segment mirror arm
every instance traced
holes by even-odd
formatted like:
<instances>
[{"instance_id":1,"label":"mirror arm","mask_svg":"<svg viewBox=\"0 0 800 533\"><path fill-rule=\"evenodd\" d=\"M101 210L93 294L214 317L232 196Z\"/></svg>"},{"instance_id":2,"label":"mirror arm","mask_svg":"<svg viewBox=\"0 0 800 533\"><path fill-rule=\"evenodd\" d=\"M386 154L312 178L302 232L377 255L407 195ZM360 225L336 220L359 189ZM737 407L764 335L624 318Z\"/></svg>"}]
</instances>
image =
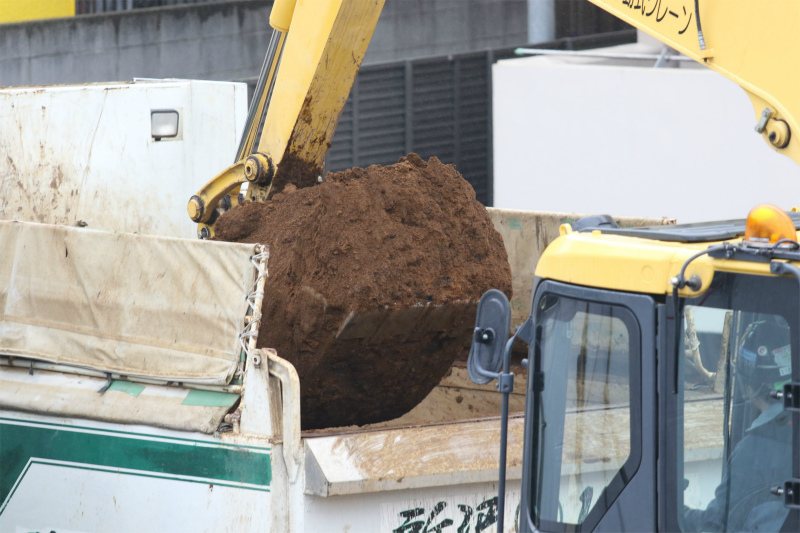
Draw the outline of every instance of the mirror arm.
<instances>
[{"instance_id":1,"label":"mirror arm","mask_svg":"<svg viewBox=\"0 0 800 533\"><path fill-rule=\"evenodd\" d=\"M514 374L510 372L511 353L514 342L519 338L529 344L532 339L533 327L533 319L530 315L523 325L517 328L513 336L507 341L503 356L503 368L502 372L493 376L498 380L498 389L503 395L502 399L499 471L497 529L498 533L504 531L504 519L507 453L509 402L509 395L513 392L514 384ZM486 377L490 376L479 369Z\"/></svg>"},{"instance_id":2,"label":"mirror arm","mask_svg":"<svg viewBox=\"0 0 800 533\"><path fill-rule=\"evenodd\" d=\"M497 373L489 371L488 371L484 369L478 365L476 365L475 370L477 373L483 376L492 380L496 379L500 379L501 373Z\"/></svg>"},{"instance_id":3,"label":"mirror arm","mask_svg":"<svg viewBox=\"0 0 800 533\"><path fill-rule=\"evenodd\" d=\"M495 339L495 332L493 328L482 328L476 327L474 331L473 340L478 343L485 344L489 344ZM500 379L501 374L499 373L493 372L486 370L481 366L479 361L476 360L475 369L477 373L491 380L496 379ZM507 356L504 352L504 370L507 370L505 360ZM506 350L509 349L507 344ZM513 336L511 340L513 342Z\"/></svg>"},{"instance_id":4,"label":"mirror arm","mask_svg":"<svg viewBox=\"0 0 800 533\"><path fill-rule=\"evenodd\" d=\"M509 411L509 395L513 390L514 374L509 372L511 353L511 348L517 337L516 332L506 344L503 360L503 371L497 376L498 382L498 389L503 395L502 399L500 448L499 467L498 500L498 508L497 531L504 531L504 517L505 497L507 450L508 417Z\"/></svg>"},{"instance_id":5,"label":"mirror arm","mask_svg":"<svg viewBox=\"0 0 800 533\"><path fill-rule=\"evenodd\" d=\"M467 366L469 375L473 382L480 385L489 384L494 378L498 380L497 388L502 394L502 406L500 434L499 475L497 507L497 531L502 532L504 527L509 401L509 396L514 390L514 375L510 370L512 348L515 341L519 338L530 344L533 330L531 317L520 327L516 328L513 336L507 340L501 353L498 330L507 332L510 326L510 305L505 294L494 288L484 294L479 302L475 328ZM493 327L481 327L492 323ZM492 370L486 369L484 365L489 366ZM502 370L495 373L494 369Z\"/></svg>"},{"instance_id":6,"label":"mirror arm","mask_svg":"<svg viewBox=\"0 0 800 533\"><path fill-rule=\"evenodd\" d=\"M486 370L478 364L475 369L479 374L492 380L497 379L498 381L497 387L500 392L507 394L513 392L514 382L514 374L509 372L511 353L511 349L515 340L518 338L516 334L507 341L504 352L503 359L503 370L498 373Z\"/></svg>"}]
</instances>

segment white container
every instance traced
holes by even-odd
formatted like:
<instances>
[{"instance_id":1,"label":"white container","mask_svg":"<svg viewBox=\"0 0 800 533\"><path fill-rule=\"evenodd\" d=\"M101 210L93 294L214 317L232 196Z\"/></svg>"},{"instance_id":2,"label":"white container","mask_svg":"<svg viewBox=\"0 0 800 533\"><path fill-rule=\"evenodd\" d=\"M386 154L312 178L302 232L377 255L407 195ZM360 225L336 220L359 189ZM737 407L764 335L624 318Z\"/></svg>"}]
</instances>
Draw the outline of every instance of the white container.
<instances>
[{"instance_id":1,"label":"white container","mask_svg":"<svg viewBox=\"0 0 800 533\"><path fill-rule=\"evenodd\" d=\"M0 219L86 226L97 229L191 238L196 237L196 224L189 219L185 209L189 198L220 171L232 164L247 113L247 88L241 83L179 80L138 80L134 82L69 86L7 88L0 91ZM157 140L152 135L151 111L176 110L179 116L177 137Z\"/></svg>"}]
</instances>

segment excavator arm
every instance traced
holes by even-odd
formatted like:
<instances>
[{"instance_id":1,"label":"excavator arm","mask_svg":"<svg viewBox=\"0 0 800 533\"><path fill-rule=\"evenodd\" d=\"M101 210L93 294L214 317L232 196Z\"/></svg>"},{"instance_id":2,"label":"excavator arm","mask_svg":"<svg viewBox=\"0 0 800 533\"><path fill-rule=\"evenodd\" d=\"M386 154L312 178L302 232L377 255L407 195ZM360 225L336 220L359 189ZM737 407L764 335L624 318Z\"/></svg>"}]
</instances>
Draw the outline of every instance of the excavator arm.
<instances>
[{"instance_id":1,"label":"excavator arm","mask_svg":"<svg viewBox=\"0 0 800 533\"><path fill-rule=\"evenodd\" d=\"M797 125L800 107L800 2L792 0L589 0L595 4L630 24L648 33L665 44L722 74L742 87L749 96L755 111L755 129L773 149L800 164L800 130Z\"/></svg>"},{"instance_id":2,"label":"excavator arm","mask_svg":"<svg viewBox=\"0 0 800 533\"><path fill-rule=\"evenodd\" d=\"M274 30L250 109L235 163L223 171L204 186L189 201L188 212L191 219L198 223L198 235L202 238L213 237L213 226L219 214L237 203L241 185L248 181L247 198L254 201L263 201L290 183L299 188L315 184L324 167L324 160L339 118L383 7L384 0L275 0L270 17L270 24Z\"/></svg>"}]
</instances>

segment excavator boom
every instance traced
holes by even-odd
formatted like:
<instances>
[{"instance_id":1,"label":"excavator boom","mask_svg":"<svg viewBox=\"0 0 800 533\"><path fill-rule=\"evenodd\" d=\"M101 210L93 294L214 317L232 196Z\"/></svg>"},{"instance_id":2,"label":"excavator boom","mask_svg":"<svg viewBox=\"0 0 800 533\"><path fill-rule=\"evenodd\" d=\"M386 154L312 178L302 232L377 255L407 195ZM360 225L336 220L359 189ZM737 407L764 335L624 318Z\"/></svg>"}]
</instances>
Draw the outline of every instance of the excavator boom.
<instances>
[{"instance_id":1,"label":"excavator boom","mask_svg":"<svg viewBox=\"0 0 800 533\"><path fill-rule=\"evenodd\" d=\"M270 19L274 31L235 162L210 181L189 200L188 209L190 218L199 224L198 235L202 238L212 237L214 224L219 214L237 203L241 184L249 182L247 198L254 201L263 201L290 183L299 188L315 184L324 167L324 160L340 116L382 10L385 0L278 0L274 4Z\"/></svg>"},{"instance_id":2,"label":"excavator boom","mask_svg":"<svg viewBox=\"0 0 800 533\"><path fill-rule=\"evenodd\" d=\"M800 2L793 0L754 1L750 0L589 0L598 6L658 39L667 45L733 80L747 92L755 111L755 129L773 149L800 164L800 142L798 124L800 113L800 38L797 26L800 19Z\"/></svg>"}]
</instances>

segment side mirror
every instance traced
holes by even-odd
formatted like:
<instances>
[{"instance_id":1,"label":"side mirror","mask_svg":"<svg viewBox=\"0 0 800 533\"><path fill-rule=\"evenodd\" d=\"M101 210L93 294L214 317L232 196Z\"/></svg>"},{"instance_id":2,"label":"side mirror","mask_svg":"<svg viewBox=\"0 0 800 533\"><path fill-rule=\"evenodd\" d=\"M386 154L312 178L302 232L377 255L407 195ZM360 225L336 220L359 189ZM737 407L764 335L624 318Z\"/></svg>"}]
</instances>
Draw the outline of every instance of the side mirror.
<instances>
[{"instance_id":1,"label":"side mirror","mask_svg":"<svg viewBox=\"0 0 800 533\"><path fill-rule=\"evenodd\" d=\"M476 324L467 365L468 375L473 382L480 385L486 384L496 378L502 367L504 351L510 329L511 309L508 299L503 292L492 288L483 295L478 305L476 316Z\"/></svg>"}]
</instances>

